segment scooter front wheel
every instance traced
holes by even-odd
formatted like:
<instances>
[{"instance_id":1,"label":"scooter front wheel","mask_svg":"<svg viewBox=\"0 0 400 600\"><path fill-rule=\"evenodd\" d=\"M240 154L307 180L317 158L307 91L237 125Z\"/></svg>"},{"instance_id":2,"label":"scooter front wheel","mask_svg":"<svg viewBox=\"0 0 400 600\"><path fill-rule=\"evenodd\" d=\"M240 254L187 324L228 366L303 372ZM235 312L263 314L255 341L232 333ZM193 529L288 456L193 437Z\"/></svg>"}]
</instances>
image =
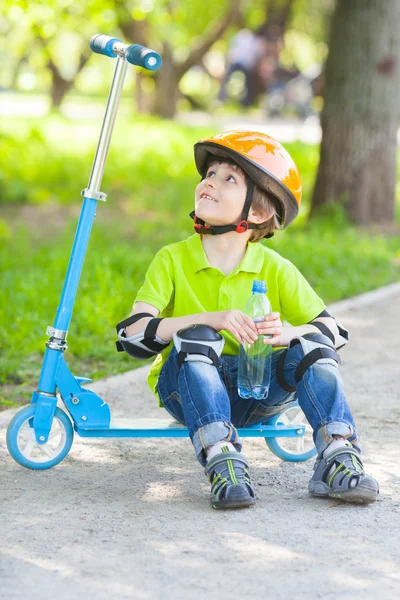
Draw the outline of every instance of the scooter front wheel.
<instances>
[{"instance_id":1,"label":"scooter front wheel","mask_svg":"<svg viewBox=\"0 0 400 600\"><path fill-rule=\"evenodd\" d=\"M73 441L73 428L70 419L61 409L57 408L56 409L51 429L47 442L43 444L38 444L36 440L33 425L34 416L36 408L36 404L31 404L20 411L16 414L10 423L7 432L7 446L10 453L14 460L24 467L32 469L48 469L62 461L69 451Z\"/></svg>"}]
</instances>

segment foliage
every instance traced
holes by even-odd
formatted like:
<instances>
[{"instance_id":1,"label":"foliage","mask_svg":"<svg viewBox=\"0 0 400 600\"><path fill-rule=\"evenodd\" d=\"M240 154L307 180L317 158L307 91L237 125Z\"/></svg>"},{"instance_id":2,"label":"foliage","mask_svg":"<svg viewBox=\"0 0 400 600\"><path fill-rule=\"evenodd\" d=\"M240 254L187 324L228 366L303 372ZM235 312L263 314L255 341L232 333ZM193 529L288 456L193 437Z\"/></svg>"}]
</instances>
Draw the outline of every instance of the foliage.
<instances>
[{"instance_id":1,"label":"foliage","mask_svg":"<svg viewBox=\"0 0 400 600\"><path fill-rule=\"evenodd\" d=\"M67 204L75 201L80 190L86 185L93 161L99 131L97 123L69 122L53 115L42 124L40 129L30 126L31 120L16 120L4 125L0 140L8 159L0 165L0 203L25 203L42 204L48 202ZM109 152L103 185L112 200L125 200L140 190L142 209L159 202L154 192L162 181L169 180L175 184L178 177L182 183L181 190L187 189L187 176L190 171L193 178L192 145L197 139L211 133L209 128L197 129L181 127L172 122L142 117L133 124L122 120L117 121L113 136L113 142Z\"/></svg>"},{"instance_id":2,"label":"foliage","mask_svg":"<svg viewBox=\"0 0 400 600\"><path fill-rule=\"evenodd\" d=\"M97 32L124 38L121 28L126 21L136 33L134 37L144 36L149 45L160 51L168 44L175 62L183 63L193 49L199 45L212 30L217 28L229 11L233 1L225 0L217 3L198 0L169 2L171 0L142 0L138 2L131 0L83 0L77 4L65 0L5 0L0 9L0 57L0 75L3 87L30 90L48 90L54 82L54 69L66 80L76 81L77 89L85 93L90 89L107 88L113 61L96 62L91 59L80 75L80 60L89 54L88 41ZM298 65L301 69L311 63L323 61L326 55L326 45L325 41L326 21L330 13L332 0L295 0L287 32L287 43L283 55L283 62L288 65L298 63L298 57L303 57ZM240 3L234 0L233 4L242 14L242 21L245 26L256 29L265 21L272 1L258 0ZM240 25L229 26L212 47L204 62L215 66L210 69L213 77L220 77L230 39ZM204 97L204 74L194 67L196 85L195 96ZM208 80L208 102L216 92L215 81ZM201 56L196 64L201 65Z\"/></svg>"}]
</instances>

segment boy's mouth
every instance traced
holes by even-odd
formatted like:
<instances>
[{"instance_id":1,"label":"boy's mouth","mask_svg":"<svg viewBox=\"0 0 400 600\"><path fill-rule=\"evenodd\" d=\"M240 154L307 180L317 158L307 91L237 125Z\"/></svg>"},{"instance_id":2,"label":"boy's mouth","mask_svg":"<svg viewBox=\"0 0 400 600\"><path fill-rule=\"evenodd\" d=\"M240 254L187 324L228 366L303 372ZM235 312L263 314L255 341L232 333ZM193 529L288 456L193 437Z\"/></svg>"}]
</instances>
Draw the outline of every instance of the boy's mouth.
<instances>
[{"instance_id":1,"label":"boy's mouth","mask_svg":"<svg viewBox=\"0 0 400 600\"><path fill-rule=\"evenodd\" d=\"M200 199L204 199L215 202L219 202L217 200L208 194L204 193L203 192L200 196Z\"/></svg>"}]
</instances>

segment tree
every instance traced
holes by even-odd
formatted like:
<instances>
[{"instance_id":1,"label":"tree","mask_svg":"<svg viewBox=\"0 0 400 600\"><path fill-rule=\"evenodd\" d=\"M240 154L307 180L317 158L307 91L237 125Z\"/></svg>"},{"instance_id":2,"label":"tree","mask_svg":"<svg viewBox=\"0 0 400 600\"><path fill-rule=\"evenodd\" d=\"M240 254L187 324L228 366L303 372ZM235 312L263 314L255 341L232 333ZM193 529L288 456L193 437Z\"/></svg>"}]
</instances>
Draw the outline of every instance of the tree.
<instances>
[{"instance_id":1,"label":"tree","mask_svg":"<svg viewBox=\"0 0 400 600\"><path fill-rule=\"evenodd\" d=\"M352 222L364 225L373 223L391 222L394 217L396 174L397 130L399 125L400 59L400 2L396 0L338 0L332 21L328 56L325 73L325 101L321 119L323 137L320 152L320 163L312 199L311 215L316 214L322 206L341 202Z\"/></svg>"},{"instance_id":2,"label":"tree","mask_svg":"<svg viewBox=\"0 0 400 600\"><path fill-rule=\"evenodd\" d=\"M94 31L107 27L117 28L107 12L107 1L83 0L79 3L72 4L67 0L5 0L0 9L0 26L4 35L0 46L3 52L9 51L14 64L10 79L10 85L15 86L20 67L25 63L37 73L47 72L50 77L50 91L52 106L58 108L66 95L73 87L78 76L92 55L88 42Z\"/></svg>"},{"instance_id":3,"label":"tree","mask_svg":"<svg viewBox=\"0 0 400 600\"><path fill-rule=\"evenodd\" d=\"M65 96L74 85L76 78L82 70L91 56L91 52L86 41L83 37L81 41L82 48L80 51L78 60L73 72L72 76L67 77L63 76L62 70L58 64L53 59L52 54L49 50L49 45L53 43L56 36L55 33L52 38L47 38L42 35L39 28L35 27L37 39L43 47L46 54L46 59L47 67L51 75L51 104L53 108L59 108Z\"/></svg>"},{"instance_id":4,"label":"tree","mask_svg":"<svg viewBox=\"0 0 400 600\"><path fill-rule=\"evenodd\" d=\"M179 82L190 68L201 63L201 60L215 42L223 37L230 25L237 25L241 18L241 0L226 0L226 2L205 4L201 1L191 1L190 6L169 0L158 2L158 8L164 10L162 20L158 11L141 15L139 10L132 11L129 0L114 0L118 24L127 42L133 42L152 47L157 39L155 50L159 51L163 59L162 68L153 75L156 87L152 109L155 114L165 118L171 118L175 115L177 101L179 97ZM137 99L139 106L144 102L141 88L143 73L137 79Z\"/></svg>"},{"instance_id":5,"label":"tree","mask_svg":"<svg viewBox=\"0 0 400 600\"><path fill-rule=\"evenodd\" d=\"M202 69L213 79L220 79L215 70L208 68L208 60L214 51L218 58L227 50L229 38L240 28L247 27L253 30L278 27L281 31L288 26L313 43L321 38L321 15L332 0L222 0L215 2L172 0L85 0L74 4L68 0L4 0L0 10L0 28L4 36L0 39L0 53L5 57L3 71L7 73L9 85L15 85L21 66L34 72L42 90L49 87L53 106L59 107L68 92L72 90L78 76L84 70L91 55L88 42L94 32L119 37L128 43L138 43L153 48L162 54L163 68L152 74L142 69L134 68L136 102L137 110L145 112L154 112L164 117L174 116L178 99L186 97L194 108L203 102L203 94L197 99L182 92L182 78L194 67ZM83 72L81 81L86 78Z\"/></svg>"}]
</instances>

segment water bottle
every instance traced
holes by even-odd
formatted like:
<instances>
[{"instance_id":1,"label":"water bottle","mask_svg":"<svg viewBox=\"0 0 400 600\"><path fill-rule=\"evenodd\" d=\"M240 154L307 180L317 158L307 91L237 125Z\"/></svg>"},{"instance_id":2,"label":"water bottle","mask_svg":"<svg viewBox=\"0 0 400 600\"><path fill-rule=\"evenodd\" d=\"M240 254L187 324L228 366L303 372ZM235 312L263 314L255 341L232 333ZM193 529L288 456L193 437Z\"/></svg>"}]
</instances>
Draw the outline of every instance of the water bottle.
<instances>
[{"instance_id":1,"label":"water bottle","mask_svg":"<svg viewBox=\"0 0 400 600\"><path fill-rule=\"evenodd\" d=\"M251 344L245 341L240 346L238 368L238 392L240 397L245 398L253 398L261 400L267 397L269 389L271 368L272 346L263 342L263 338L272 336L259 335L257 340ZM263 321L265 316L271 312L271 306L266 293L267 291L266 282L262 280L254 280L252 288L252 294L248 300L244 308L244 313L251 317L254 322L258 322Z\"/></svg>"}]
</instances>

